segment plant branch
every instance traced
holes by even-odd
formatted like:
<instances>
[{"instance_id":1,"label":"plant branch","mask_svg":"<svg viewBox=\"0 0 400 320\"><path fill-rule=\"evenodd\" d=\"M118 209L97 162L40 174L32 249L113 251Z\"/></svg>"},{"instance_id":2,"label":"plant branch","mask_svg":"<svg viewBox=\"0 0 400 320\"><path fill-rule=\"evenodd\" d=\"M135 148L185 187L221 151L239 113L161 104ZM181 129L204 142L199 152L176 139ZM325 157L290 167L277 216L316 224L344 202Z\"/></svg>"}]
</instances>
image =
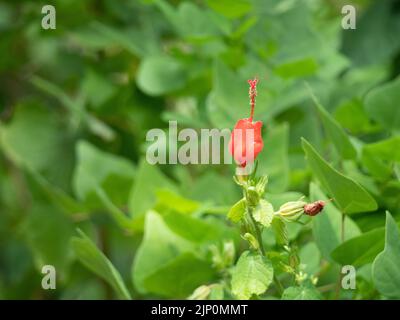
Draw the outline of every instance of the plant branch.
<instances>
[{"instance_id":1,"label":"plant branch","mask_svg":"<svg viewBox=\"0 0 400 320\"><path fill-rule=\"evenodd\" d=\"M338 300L340 296L340 289L343 276L341 270L339 270L339 274L337 283L336 285L335 300ZM343 211L341 214L341 243L343 243L345 239L345 215Z\"/></svg>"},{"instance_id":2,"label":"plant branch","mask_svg":"<svg viewBox=\"0 0 400 320\"><path fill-rule=\"evenodd\" d=\"M281 297L283 293L284 292L284 288L280 281L277 277L278 276L274 275L273 280L278 292Z\"/></svg>"},{"instance_id":3,"label":"plant branch","mask_svg":"<svg viewBox=\"0 0 400 320\"><path fill-rule=\"evenodd\" d=\"M252 212L252 210L249 206L248 211L249 216L252 226L253 224L253 230L254 228L256 238L259 244L261 254L264 256L265 256L265 251L262 239L262 236L261 231L259 227L253 217Z\"/></svg>"}]
</instances>

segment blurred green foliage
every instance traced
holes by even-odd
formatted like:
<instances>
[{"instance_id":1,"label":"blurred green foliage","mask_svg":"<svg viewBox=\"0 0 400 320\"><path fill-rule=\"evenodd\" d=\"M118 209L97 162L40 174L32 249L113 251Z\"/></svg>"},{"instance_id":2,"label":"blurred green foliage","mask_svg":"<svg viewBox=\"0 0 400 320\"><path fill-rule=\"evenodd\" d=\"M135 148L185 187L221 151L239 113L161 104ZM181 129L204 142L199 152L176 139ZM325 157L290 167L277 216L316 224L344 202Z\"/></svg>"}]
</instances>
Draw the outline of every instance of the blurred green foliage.
<instances>
[{"instance_id":1,"label":"blurred green foliage","mask_svg":"<svg viewBox=\"0 0 400 320\"><path fill-rule=\"evenodd\" d=\"M342 291L340 297L358 299L400 298L400 294L387 277L391 273L398 284L400 269L397 225L389 215L385 226L385 210L398 222L400 214L400 0L351 0L357 9L357 30L343 30L341 26L341 7L349 1L335 0L200 0L196 1L162 0L89 0L51 1L56 9L56 30L43 30L41 9L45 2L20 0L0 2L0 207L0 299L43 299L186 298L199 286L213 284L210 297L229 298L229 292L222 292L220 283L226 280L214 266L210 245L220 250L227 239L234 242L238 258L244 247L238 231L225 219L230 207L240 199L240 190L232 180L234 165L175 165L153 166L145 161L147 131L152 128L168 129L168 120L177 120L180 128L232 128L237 120L248 115L247 79L257 76L260 80L255 118L264 122L264 150L259 157L259 171L270 176L266 197L276 209L283 203L306 194L310 200L335 198L310 225L288 225L291 244L298 247L305 272L319 277L320 293L308 286L292 287L291 279L280 273L285 289L283 299L334 298L335 290L323 290L336 282L340 264L354 264L358 272L356 290ZM249 267L241 257L240 268L234 271L233 291L240 297L250 298L242 275ZM57 290L41 289L42 265L55 265L57 272ZM265 245L275 250L278 244L270 232L265 230ZM344 240L340 236L341 212L346 212ZM263 291L265 283L261 276L256 282L257 290ZM276 295L272 288L264 296Z\"/></svg>"}]
</instances>

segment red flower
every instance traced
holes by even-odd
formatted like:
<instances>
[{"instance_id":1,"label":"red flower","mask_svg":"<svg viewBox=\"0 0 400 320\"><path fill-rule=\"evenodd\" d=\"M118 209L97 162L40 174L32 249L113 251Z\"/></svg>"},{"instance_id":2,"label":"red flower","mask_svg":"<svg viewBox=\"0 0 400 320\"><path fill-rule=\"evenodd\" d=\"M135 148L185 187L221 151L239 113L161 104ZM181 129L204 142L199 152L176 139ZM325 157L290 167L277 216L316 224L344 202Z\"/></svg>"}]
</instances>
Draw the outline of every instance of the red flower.
<instances>
[{"instance_id":1,"label":"red flower","mask_svg":"<svg viewBox=\"0 0 400 320\"><path fill-rule=\"evenodd\" d=\"M255 98L257 94L256 87L258 80L254 79L255 80L248 80L250 87L249 92L251 109L250 118L240 119L236 124L232 132L229 144L229 149L238 165L245 167L248 162L253 162L256 158L263 148L263 142L261 134L262 122L260 121L253 122L254 109L255 105Z\"/></svg>"},{"instance_id":2,"label":"red flower","mask_svg":"<svg viewBox=\"0 0 400 320\"><path fill-rule=\"evenodd\" d=\"M233 131L231 135L231 139L229 145L229 149L235 160L240 166L245 167L247 162L251 162L255 160L258 154L262 151L263 147L263 142L261 134L262 122L260 121L254 122L253 123L250 118L247 119L241 119L237 122ZM251 154L251 148L253 148L253 154Z\"/></svg>"}]
</instances>

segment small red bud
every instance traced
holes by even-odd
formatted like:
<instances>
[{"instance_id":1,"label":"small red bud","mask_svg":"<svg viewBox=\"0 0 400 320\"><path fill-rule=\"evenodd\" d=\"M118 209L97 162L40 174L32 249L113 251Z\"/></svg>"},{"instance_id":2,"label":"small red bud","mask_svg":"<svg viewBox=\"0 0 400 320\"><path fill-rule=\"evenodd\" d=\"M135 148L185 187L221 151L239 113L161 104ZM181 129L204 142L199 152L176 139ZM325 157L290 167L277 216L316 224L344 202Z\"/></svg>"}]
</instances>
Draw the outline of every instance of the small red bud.
<instances>
[{"instance_id":1,"label":"small red bud","mask_svg":"<svg viewBox=\"0 0 400 320\"><path fill-rule=\"evenodd\" d=\"M306 204L304 207L304 213L310 216L314 216L321 212L326 204L325 201L321 200L319 200L312 203Z\"/></svg>"}]
</instances>

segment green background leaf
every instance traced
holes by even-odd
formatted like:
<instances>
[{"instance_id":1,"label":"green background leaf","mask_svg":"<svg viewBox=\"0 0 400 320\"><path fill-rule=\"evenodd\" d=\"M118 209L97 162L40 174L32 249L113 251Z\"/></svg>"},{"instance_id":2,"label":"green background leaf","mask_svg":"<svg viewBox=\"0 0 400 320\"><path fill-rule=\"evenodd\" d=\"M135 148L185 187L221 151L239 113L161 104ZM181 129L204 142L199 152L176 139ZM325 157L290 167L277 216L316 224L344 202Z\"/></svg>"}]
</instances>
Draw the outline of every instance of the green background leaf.
<instances>
[{"instance_id":1,"label":"green background leaf","mask_svg":"<svg viewBox=\"0 0 400 320\"><path fill-rule=\"evenodd\" d=\"M400 298L400 239L399 230L392 216L387 211L386 216L386 225L385 248L375 259L373 265L372 270L374 282L378 290L385 296L391 298Z\"/></svg>"},{"instance_id":2,"label":"green background leaf","mask_svg":"<svg viewBox=\"0 0 400 320\"><path fill-rule=\"evenodd\" d=\"M354 159L357 155L355 149L351 143L349 138L346 133L336 121L329 113L321 104L311 90L311 88L309 88L312 99L316 107L321 118L323 124L328 136L331 140L339 155L345 159Z\"/></svg>"},{"instance_id":3,"label":"green background leaf","mask_svg":"<svg viewBox=\"0 0 400 320\"><path fill-rule=\"evenodd\" d=\"M344 176L327 163L304 138L302 141L303 148L308 162L313 172L323 186L329 193L329 194L338 205L343 212L344 213L349 214L362 212L373 211L377 209L377 203L360 185L351 179Z\"/></svg>"},{"instance_id":4,"label":"green background leaf","mask_svg":"<svg viewBox=\"0 0 400 320\"><path fill-rule=\"evenodd\" d=\"M400 112L399 108L400 94L400 76L399 78L372 90L365 99L365 108L369 115L383 127L387 129L400 129Z\"/></svg>"},{"instance_id":5,"label":"green background leaf","mask_svg":"<svg viewBox=\"0 0 400 320\"><path fill-rule=\"evenodd\" d=\"M128 291L119 273L108 259L84 233L80 231L80 238L77 237L73 239L73 243L72 243L74 251L80 261L84 265L89 269L109 283L118 294L121 299L131 299L130 293Z\"/></svg>"},{"instance_id":6,"label":"green background leaf","mask_svg":"<svg viewBox=\"0 0 400 320\"><path fill-rule=\"evenodd\" d=\"M152 56L143 60L138 71L137 82L138 86L146 93L150 95L160 95L177 90L183 87L186 81L187 76L184 68L181 63L168 56Z\"/></svg>"}]
</instances>

